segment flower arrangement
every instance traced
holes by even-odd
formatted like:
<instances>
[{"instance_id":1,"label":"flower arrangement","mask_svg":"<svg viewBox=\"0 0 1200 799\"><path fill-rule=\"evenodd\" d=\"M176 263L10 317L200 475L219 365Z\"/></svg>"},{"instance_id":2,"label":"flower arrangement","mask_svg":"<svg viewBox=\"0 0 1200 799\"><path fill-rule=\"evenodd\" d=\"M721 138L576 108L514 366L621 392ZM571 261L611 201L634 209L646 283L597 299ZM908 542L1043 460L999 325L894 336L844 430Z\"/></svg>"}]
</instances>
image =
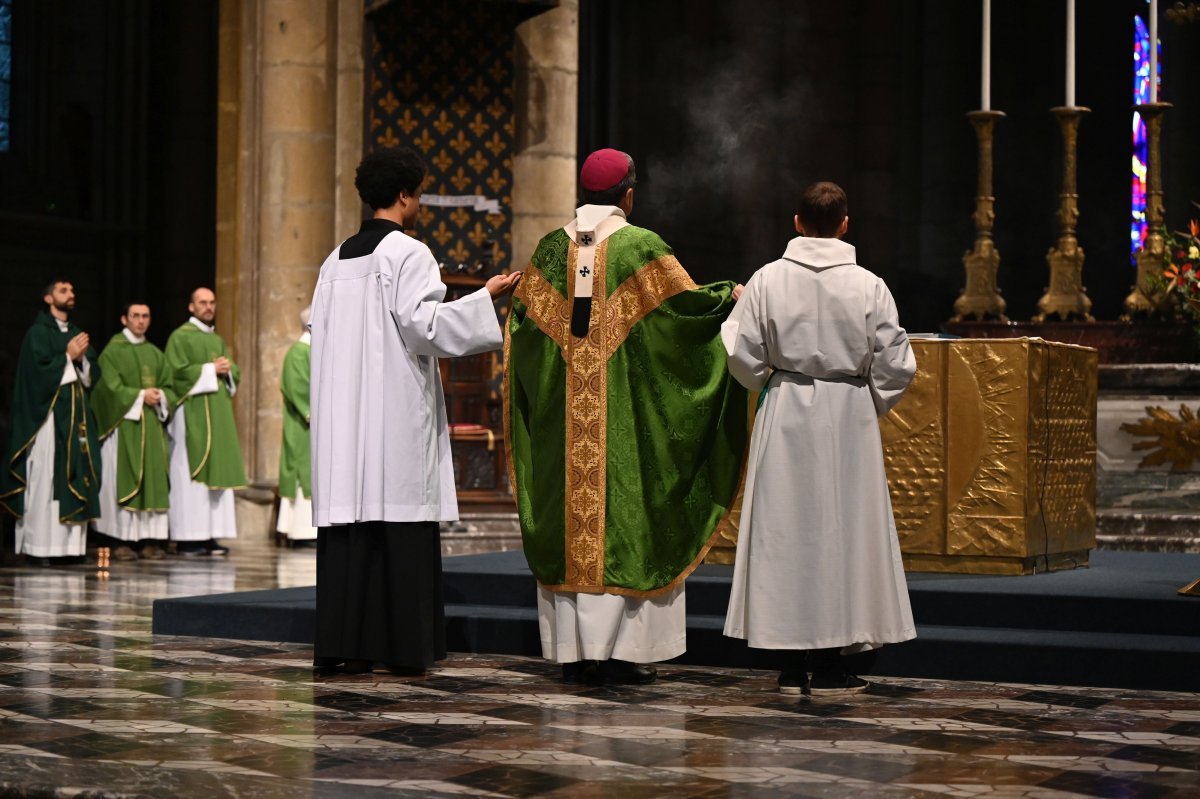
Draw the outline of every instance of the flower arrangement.
<instances>
[{"instance_id":1,"label":"flower arrangement","mask_svg":"<svg viewBox=\"0 0 1200 799\"><path fill-rule=\"evenodd\" d=\"M1164 275L1167 300L1173 304L1181 316L1192 321L1200 336L1200 221L1192 219L1187 230L1165 235Z\"/></svg>"}]
</instances>

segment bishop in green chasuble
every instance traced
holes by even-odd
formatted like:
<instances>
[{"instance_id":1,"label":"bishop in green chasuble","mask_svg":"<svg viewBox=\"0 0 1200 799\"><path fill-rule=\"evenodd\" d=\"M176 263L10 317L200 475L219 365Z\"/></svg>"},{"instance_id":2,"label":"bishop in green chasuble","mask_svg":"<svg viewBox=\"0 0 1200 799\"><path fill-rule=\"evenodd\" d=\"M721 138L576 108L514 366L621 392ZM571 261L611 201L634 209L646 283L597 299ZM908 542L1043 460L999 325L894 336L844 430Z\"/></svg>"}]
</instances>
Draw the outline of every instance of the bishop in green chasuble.
<instances>
[{"instance_id":1,"label":"bishop in green chasuble","mask_svg":"<svg viewBox=\"0 0 1200 799\"><path fill-rule=\"evenodd\" d=\"M590 324L584 337L572 335L570 327L578 246L560 229L542 239L513 299L506 340L506 442L526 557L537 581L550 590L652 597L671 590L699 564L736 497L747 438L747 392L728 376L719 329L733 307L733 282L696 286L662 239L648 230L626 225L596 246Z\"/></svg>"},{"instance_id":2,"label":"bishop in green chasuble","mask_svg":"<svg viewBox=\"0 0 1200 799\"><path fill-rule=\"evenodd\" d=\"M167 538L169 498L168 462L169 450L165 424L177 399L169 387L171 377L164 352L127 327L111 338L100 356L103 378L93 392L93 403L101 431L104 484L101 500L102 517L94 524L98 532L129 542ZM161 397L155 406L146 401L147 392L157 389ZM131 305L131 309L147 310L144 305Z\"/></svg>"}]
</instances>

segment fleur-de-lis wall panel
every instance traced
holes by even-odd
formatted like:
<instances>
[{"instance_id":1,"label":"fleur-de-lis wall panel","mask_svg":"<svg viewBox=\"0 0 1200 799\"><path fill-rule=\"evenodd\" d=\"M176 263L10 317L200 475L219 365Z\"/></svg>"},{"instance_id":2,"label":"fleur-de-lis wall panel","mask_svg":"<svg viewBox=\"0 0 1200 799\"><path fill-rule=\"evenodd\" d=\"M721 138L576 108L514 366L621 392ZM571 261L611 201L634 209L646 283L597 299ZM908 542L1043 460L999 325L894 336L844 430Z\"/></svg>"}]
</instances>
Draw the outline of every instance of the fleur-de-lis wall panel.
<instances>
[{"instance_id":1,"label":"fleur-de-lis wall panel","mask_svg":"<svg viewBox=\"0 0 1200 799\"><path fill-rule=\"evenodd\" d=\"M374 0L368 3L368 42L366 150L404 145L420 151L430 168L416 231L449 273L466 273L486 277L508 266L511 259L512 192L515 120L514 103L514 49L516 24L556 3L527 3L480 0Z\"/></svg>"}]
</instances>

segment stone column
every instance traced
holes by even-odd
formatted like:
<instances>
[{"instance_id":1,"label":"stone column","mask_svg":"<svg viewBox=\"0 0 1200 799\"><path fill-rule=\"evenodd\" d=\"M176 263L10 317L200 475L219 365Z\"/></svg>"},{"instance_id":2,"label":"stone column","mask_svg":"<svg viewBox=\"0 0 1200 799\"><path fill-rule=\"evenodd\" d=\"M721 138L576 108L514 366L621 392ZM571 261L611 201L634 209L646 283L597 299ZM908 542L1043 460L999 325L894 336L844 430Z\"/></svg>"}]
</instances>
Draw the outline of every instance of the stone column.
<instances>
[{"instance_id":1,"label":"stone column","mask_svg":"<svg viewBox=\"0 0 1200 799\"><path fill-rule=\"evenodd\" d=\"M251 488L241 498L267 507L277 476L282 420L279 374L285 351L301 333L297 314L309 303L320 265L338 240L356 230L361 210L351 182L362 147L362 0L221 0L218 135L217 291L219 332L228 339L244 376L234 405ZM248 534L266 530L266 514L241 502L238 521Z\"/></svg>"},{"instance_id":2,"label":"stone column","mask_svg":"<svg viewBox=\"0 0 1200 799\"><path fill-rule=\"evenodd\" d=\"M558 7L529 19L517 27L516 58L516 153L514 160L513 211L513 268L523 268L528 262L540 238L572 218L577 196L577 170L578 0L562 0Z\"/></svg>"}]
</instances>

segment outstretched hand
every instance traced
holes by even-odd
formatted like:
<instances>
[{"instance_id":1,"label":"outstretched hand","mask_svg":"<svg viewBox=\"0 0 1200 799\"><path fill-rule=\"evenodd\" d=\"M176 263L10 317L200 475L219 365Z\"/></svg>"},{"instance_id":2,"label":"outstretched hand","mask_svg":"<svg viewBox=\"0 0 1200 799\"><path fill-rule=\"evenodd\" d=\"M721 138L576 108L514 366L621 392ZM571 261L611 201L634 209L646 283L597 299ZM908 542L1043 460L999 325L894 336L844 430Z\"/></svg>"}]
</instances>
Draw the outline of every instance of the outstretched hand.
<instances>
[{"instance_id":1,"label":"outstretched hand","mask_svg":"<svg viewBox=\"0 0 1200 799\"><path fill-rule=\"evenodd\" d=\"M736 284L732 292L732 296L735 302L739 300L744 291L745 287L744 285L739 283L740 284Z\"/></svg>"},{"instance_id":2,"label":"outstretched hand","mask_svg":"<svg viewBox=\"0 0 1200 799\"><path fill-rule=\"evenodd\" d=\"M522 274L519 270L506 275L497 275L488 279L485 286L494 301L497 299L511 293L516 287Z\"/></svg>"}]
</instances>

